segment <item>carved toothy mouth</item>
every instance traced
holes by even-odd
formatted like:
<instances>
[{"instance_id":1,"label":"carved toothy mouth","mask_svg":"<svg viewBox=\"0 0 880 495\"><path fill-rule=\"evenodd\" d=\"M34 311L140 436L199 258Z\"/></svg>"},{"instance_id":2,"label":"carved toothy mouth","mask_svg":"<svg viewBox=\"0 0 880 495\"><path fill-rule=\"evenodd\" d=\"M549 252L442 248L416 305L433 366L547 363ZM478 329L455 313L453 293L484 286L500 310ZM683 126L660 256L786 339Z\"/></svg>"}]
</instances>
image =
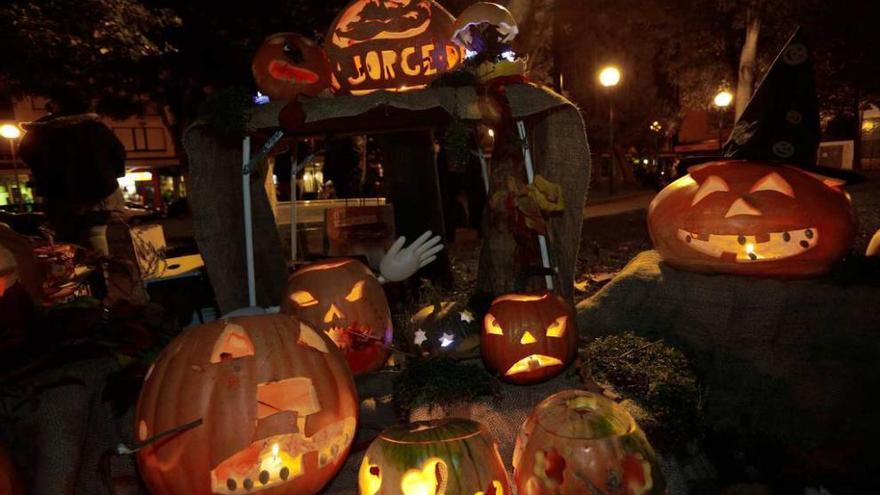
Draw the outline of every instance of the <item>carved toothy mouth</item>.
<instances>
[{"instance_id":1,"label":"carved toothy mouth","mask_svg":"<svg viewBox=\"0 0 880 495\"><path fill-rule=\"evenodd\" d=\"M816 247L819 239L819 230L813 227L799 230L779 232L749 236L745 235L732 235L700 234L678 229L677 238L693 249L704 254L727 261L739 263L746 263L779 260L799 255Z\"/></svg>"},{"instance_id":2,"label":"carved toothy mouth","mask_svg":"<svg viewBox=\"0 0 880 495\"><path fill-rule=\"evenodd\" d=\"M355 325L343 327L341 326L332 326L326 329L325 332L341 350L362 350L371 347L376 344L381 343L380 339L372 335L370 328L361 328Z\"/></svg>"},{"instance_id":3,"label":"carved toothy mouth","mask_svg":"<svg viewBox=\"0 0 880 495\"><path fill-rule=\"evenodd\" d=\"M211 473L212 492L218 494L252 493L268 489L291 481L305 474L303 462L305 455L311 452L317 452L319 469L334 462L344 454L354 434L356 423L355 418L347 418L321 429L310 438L298 433L277 435L256 441L219 464Z\"/></svg>"},{"instance_id":4,"label":"carved toothy mouth","mask_svg":"<svg viewBox=\"0 0 880 495\"><path fill-rule=\"evenodd\" d=\"M562 361L556 358L539 354L533 354L519 360L510 367L505 374L505 376L511 376L553 366L559 366L564 365Z\"/></svg>"}]
</instances>

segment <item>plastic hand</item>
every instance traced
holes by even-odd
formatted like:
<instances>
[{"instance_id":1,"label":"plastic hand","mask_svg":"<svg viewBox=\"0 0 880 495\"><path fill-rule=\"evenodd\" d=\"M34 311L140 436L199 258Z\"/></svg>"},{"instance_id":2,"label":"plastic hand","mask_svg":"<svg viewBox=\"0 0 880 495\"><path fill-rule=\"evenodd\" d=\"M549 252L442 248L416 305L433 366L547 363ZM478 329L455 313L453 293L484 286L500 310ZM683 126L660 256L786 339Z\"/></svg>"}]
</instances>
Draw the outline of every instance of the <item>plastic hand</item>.
<instances>
[{"instance_id":1,"label":"plastic hand","mask_svg":"<svg viewBox=\"0 0 880 495\"><path fill-rule=\"evenodd\" d=\"M381 281L390 281L395 282L407 279L423 267L436 260L438 254L444 247L439 236L431 237L432 231L427 231L414 241L410 246L403 248L406 241L405 237L398 238L383 258L380 265Z\"/></svg>"}]
</instances>

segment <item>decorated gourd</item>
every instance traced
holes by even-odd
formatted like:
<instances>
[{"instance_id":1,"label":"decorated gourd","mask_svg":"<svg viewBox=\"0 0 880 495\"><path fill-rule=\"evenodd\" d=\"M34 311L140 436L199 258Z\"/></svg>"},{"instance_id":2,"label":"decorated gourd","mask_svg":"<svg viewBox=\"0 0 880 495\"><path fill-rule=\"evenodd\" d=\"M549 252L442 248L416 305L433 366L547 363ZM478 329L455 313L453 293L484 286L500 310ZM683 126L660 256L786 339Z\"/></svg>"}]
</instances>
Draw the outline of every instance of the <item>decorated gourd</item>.
<instances>
[{"instance_id":1,"label":"decorated gourd","mask_svg":"<svg viewBox=\"0 0 880 495\"><path fill-rule=\"evenodd\" d=\"M358 477L360 495L510 495L510 490L505 469L493 438L483 425L468 419L448 418L440 420L417 422L405 425L394 426L382 432L369 447L361 464Z\"/></svg>"},{"instance_id":2,"label":"decorated gourd","mask_svg":"<svg viewBox=\"0 0 880 495\"><path fill-rule=\"evenodd\" d=\"M445 9L433 0L354 0L341 11L327 33L325 47L330 58L333 74L332 87L337 93L364 94L380 90L401 91L423 87L441 73L453 69L463 61L463 50L452 42L452 26L454 19Z\"/></svg>"},{"instance_id":3,"label":"decorated gourd","mask_svg":"<svg viewBox=\"0 0 880 495\"><path fill-rule=\"evenodd\" d=\"M345 359L355 374L376 370L381 367L389 356L392 337L392 324L389 306L381 284L367 266L353 259L335 259L309 264L298 270L289 278L281 312L292 314L328 335L344 353Z\"/></svg>"},{"instance_id":4,"label":"decorated gourd","mask_svg":"<svg viewBox=\"0 0 880 495\"><path fill-rule=\"evenodd\" d=\"M856 233L856 221L851 202L840 181L810 173L796 167L741 160L730 160L710 163L690 168L689 174L670 184L654 199L649 208L648 225L655 247L669 266L686 270L760 276L810 276L824 273L850 249Z\"/></svg>"},{"instance_id":5,"label":"decorated gourd","mask_svg":"<svg viewBox=\"0 0 880 495\"><path fill-rule=\"evenodd\" d=\"M579 390L566 390L551 396L540 403L525 422L517 436L513 459L515 485L520 495L579 495L597 493L608 495L665 495L665 485L655 454L641 430L630 415L617 404L599 395Z\"/></svg>"},{"instance_id":6,"label":"decorated gourd","mask_svg":"<svg viewBox=\"0 0 880 495\"><path fill-rule=\"evenodd\" d=\"M149 444L137 453L140 470L153 495L192 495L262 493L269 495L305 495L317 493L340 469L353 440L357 422L358 404L352 376L341 354L326 335L288 315L279 314L223 319L186 330L166 347L149 370L137 405L135 432L138 441Z\"/></svg>"},{"instance_id":7,"label":"decorated gourd","mask_svg":"<svg viewBox=\"0 0 880 495\"><path fill-rule=\"evenodd\" d=\"M330 65L324 50L316 43L302 36L292 33L279 33L268 36L256 54L252 63L252 71L258 90L273 99L284 100L294 100L299 95L316 96L330 86Z\"/></svg>"},{"instance_id":8,"label":"decorated gourd","mask_svg":"<svg viewBox=\"0 0 880 495\"><path fill-rule=\"evenodd\" d=\"M542 293L510 294L495 299L484 319L481 337L481 353L486 366L497 372L503 380L520 384L528 384L547 380L561 373L575 356L578 333L572 308L559 296L549 292Z\"/></svg>"},{"instance_id":9,"label":"decorated gourd","mask_svg":"<svg viewBox=\"0 0 880 495\"><path fill-rule=\"evenodd\" d=\"M419 354L432 356L441 355L448 355L455 356L457 351L475 347L479 342L480 325L473 313L461 303L450 301L444 301L425 306L418 310L410 319L410 327L413 351Z\"/></svg>"}]
</instances>

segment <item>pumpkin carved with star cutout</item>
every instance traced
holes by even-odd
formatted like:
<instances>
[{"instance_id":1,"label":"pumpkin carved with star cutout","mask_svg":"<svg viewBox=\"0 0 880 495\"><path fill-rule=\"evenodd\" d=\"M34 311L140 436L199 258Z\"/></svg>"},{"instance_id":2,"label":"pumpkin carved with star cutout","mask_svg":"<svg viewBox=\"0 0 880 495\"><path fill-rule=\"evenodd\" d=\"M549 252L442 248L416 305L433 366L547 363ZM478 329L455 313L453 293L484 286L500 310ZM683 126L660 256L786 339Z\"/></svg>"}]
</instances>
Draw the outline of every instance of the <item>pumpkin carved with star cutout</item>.
<instances>
[{"instance_id":1,"label":"pumpkin carved with star cutout","mask_svg":"<svg viewBox=\"0 0 880 495\"><path fill-rule=\"evenodd\" d=\"M514 479L520 495L579 495L597 493L608 495L661 495L666 493L664 480L655 454L635 420L622 407L605 397L582 390L565 390L557 393L545 399L535 408L518 433L513 457Z\"/></svg>"},{"instance_id":2,"label":"pumpkin carved with star cutout","mask_svg":"<svg viewBox=\"0 0 880 495\"><path fill-rule=\"evenodd\" d=\"M313 41L294 33L277 33L268 37L256 53L252 63L252 71L258 90L272 99L292 101L299 95L316 96L330 86L330 65L326 54L322 48Z\"/></svg>"},{"instance_id":3,"label":"pumpkin carved with star cutout","mask_svg":"<svg viewBox=\"0 0 880 495\"><path fill-rule=\"evenodd\" d=\"M415 353L428 356L448 355L454 358L475 348L479 343L479 323L473 312L459 302L449 301L442 301L422 307L410 319L410 326L412 342L412 349Z\"/></svg>"},{"instance_id":4,"label":"pumpkin carved with star cutout","mask_svg":"<svg viewBox=\"0 0 880 495\"><path fill-rule=\"evenodd\" d=\"M849 250L855 237L857 224L851 201L842 187L842 181L810 173L793 166L773 165L750 161L730 160L710 163L690 168L688 174L669 185L653 200L649 208L648 225L654 245L668 265L685 270L760 276L811 276L824 273Z\"/></svg>"},{"instance_id":5,"label":"pumpkin carved with star cutout","mask_svg":"<svg viewBox=\"0 0 880 495\"><path fill-rule=\"evenodd\" d=\"M414 422L410 424L394 426L382 432L370 445L361 464L358 477L359 495L510 495L506 471L495 442L488 430L481 424L471 420L458 418L447 418L439 420Z\"/></svg>"},{"instance_id":6,"label":"pumpkin carved with star cutout","mask_svg":"<svg viewBox=\"0 0 880 495\"><path fill-rule=\"evenodd\" d=\"M135 432L139 442L159 438L138 452L139 470L153 495L194 495L256 493L268 495L305 495L318 493L342 466L354 437L359 406L352 376L342 356L327 336L286 314L229 318L189 329L170 342L147 373L137 406Z\"/></svg>"},{"instance_id":7,"label":"pumpkin carved with star cutout","mask_svg":"<svg viewBox=\"0 0 880 495\"><path fill-rule=\"evenodd\" d=\"M289 278L281 309L285 313L291 314L328 334L333 341L342 351L350 367L355 374L373 371L381 367L389 356L392 337L392 323L389 306L381 284L368 267L356 260L343 258L311 263L299 269Z\"/></svg>"},{"instance_id":8,"label":"pumpkin carved with star cutout","mask_svg":"<svg viewBox=\"0 0 880 495\"><path fill-rule=\"evenodd\" d=\"M508 294L495 299L484 319L481 335L481 353L486 366L497 372L504 381L520 384L529 384L547 380L561 373L575 357L578 332L572 308L559 296L549 292L524 294Z\"/></svg>"}]
</instances>

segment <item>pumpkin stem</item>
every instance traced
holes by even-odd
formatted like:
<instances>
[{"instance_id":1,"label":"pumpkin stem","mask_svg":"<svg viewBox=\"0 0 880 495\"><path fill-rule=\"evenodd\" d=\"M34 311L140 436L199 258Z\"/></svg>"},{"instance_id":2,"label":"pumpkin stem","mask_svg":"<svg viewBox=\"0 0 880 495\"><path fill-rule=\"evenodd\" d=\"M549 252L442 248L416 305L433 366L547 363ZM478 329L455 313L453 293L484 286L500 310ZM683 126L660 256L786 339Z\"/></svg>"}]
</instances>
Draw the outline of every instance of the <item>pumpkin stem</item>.
<instances>
[{"instance_id":1,"label":"pumpkin stem","mask_svg":"<svg viewBox=\"0 0 880 495\"><path fill-rule=\"evenodd\" d=\"M121 455L128 455L133 454L154 443L163 438L181 433L199 426L203 424L203 419L199 417L199 419L157 434L140 443L133 444L131 448L121 443L117 447L117 453Z\"/></svg>"}]
</instances>

